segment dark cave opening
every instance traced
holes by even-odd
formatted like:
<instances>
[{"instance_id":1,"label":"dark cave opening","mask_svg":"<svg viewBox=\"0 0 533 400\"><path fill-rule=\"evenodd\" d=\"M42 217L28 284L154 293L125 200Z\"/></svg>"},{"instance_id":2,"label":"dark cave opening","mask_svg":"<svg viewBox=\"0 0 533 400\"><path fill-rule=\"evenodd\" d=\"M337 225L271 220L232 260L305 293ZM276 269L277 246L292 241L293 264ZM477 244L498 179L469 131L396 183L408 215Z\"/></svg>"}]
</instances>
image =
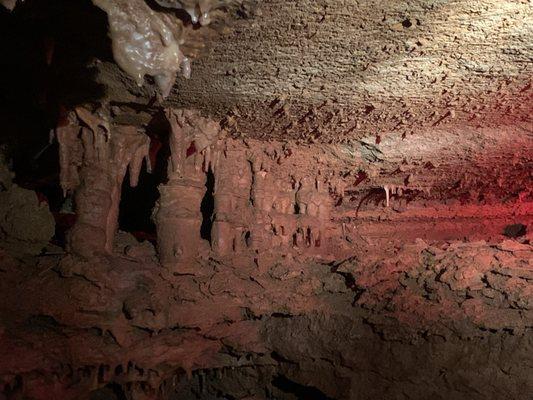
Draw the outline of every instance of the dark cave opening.
<instances>
[{"instance_id":1,"label":"dark cave opening","mask_svg":"<svg viewBox=\"0 0 533 400\"><path fill-rule=\"evenodd\" d=\"M131 187L129 175L126 175L122 187L122 193L119 214L119 229L132 234L139 240L148 240L155 243L156 237L156 226L152 219L152 212L159 197L158 187L160 183L160 178L157 174L147 172L145 167L142 167L139 179L139 184L135 187Z\"/></svg>"},{"instance_id":2,"label":"dark cave opening","mask_svg":"<svg viewBox=\"0 0 533 400\"><path fill-rule=\"evenodd\" d=\"M153 211L160 196L159 185L166 183L168 179L167 172L170 149L167 136L169 127L161 113L155 115L146 128L146 133L151 139L150 152L151 173L147 171L146 159L143 163L139 177L139 181L137 187L131 187L128 173L123 181L119 214L119 229L132 234L139 240L148 240L154 244L157 239L157 233L156 226L153 220Z\"/></svg>"},{"instance_id":3,"label":"dark cave opening","mask_svg":"<svg viewBox=\"0 0 533 400\"><path fill-rule=\"evenodd\" d=\"M89 399L92 400L126 400L127 398L120 384L115 383L111 383L102 388L91 392Z\"/></svg>"},{"instance_id":4,"label":"dark cave opening","mask_svg":"<svg viewBox=\"0 0 533 400\"><path fill-rule=\"evenodd\" d=\"M318 400L333 400L317 388L310 386L306 386L298 383L290 379L283 375L277 375L272 382L272 385L277 388L286 393L289 393L294 395L296 399L301 400L313 399Z\"/></svg>"},{"instance_id":5,"label":"dark cave opening","mask_svg":"<svg viewBox=\"0 0 533 400\"><path fill-rule=\"evenodd\" d=\"M35 121L36 113L42 114L49 128L53 128L61 117L61 109L100 100L104 93L104 87L95 81L96 71L92 61L97 58L103 61L112 61L111 46L106 33L107 19L104 13L87 1L54 0L45 2L39 1L24 1L11 13L0 7L0 45L5 56L0 60L0 85L2 89L0 100L6 106L16 111L15 117L22 117L21 109L26 118L21 118L22 127ZM9 117L10 113L5 112L2 116Z\"/></svg>"},{"instance_id":6,"label":"dark cave opening","mask_svg":"<svg viewBox=\"0 0 533 400\"><path fill-rule=\"evenodd\" d=\"M295 203L294 204L294 213L295 215L299 215L301 213L300 206L297 202Z\"/></svg>"},{"instance_id":7,"label":"dark cave opening","mask_svg":"<svg viewBox=\"0 0 533 400\"><path fill-rule=\"evenodd\" d=\"M212 239L211 234L213 224L214 212L215 200L214 196L215 186L215 175L210 167L206 175L206 191L201 203L202 222L201 227L201 238L210 242L210 244Z\"/></svg>"}]
</instances>

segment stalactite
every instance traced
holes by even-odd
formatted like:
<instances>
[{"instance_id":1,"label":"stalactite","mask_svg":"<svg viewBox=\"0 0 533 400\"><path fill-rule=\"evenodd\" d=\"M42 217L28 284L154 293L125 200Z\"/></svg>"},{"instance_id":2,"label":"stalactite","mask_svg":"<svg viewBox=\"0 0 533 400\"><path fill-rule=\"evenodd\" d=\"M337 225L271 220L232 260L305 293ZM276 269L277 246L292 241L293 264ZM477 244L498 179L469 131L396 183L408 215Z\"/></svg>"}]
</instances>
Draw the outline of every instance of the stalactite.
<instances>
[{"instance_id":1,"label":"stalactite","mask_svg":"<svg viewBox=\"0 0 533 400\"><path fill-rule=\"evenodd\" d=\"M423 186L411 184L407 185L387 184L382 186L384 191L385 191L386 207L390 207L393 195L397 198L400 198L406 194L404 193L415 193L419 194L423 193L427 196L429 196L431 192L431 188L428 186Z\"/></svg>"},{"instance_id":2,"label":"stalactite","mask_svg":"<svg viewBox=\"0 0 533 400\"><path fill-rule=\"evenodd\" d=\"M386 207L389 207L390 205L390 189L388 185L386 185L383 187L385 192L386 198Z\"/></svg>"},{"instance_id":3,"label":"stalactite","mask_svg":"<svg viewBox=\"0 0 533 400\"><path fill-rule=\"evenodd\" d=\"M158 4L164 7L185 10L189 15L193 23L200 23L200 25L205 26L211 22L210 11L220 4L229 3L232 1L198 0L156 0Z\"/></svg>"}]
</instances>

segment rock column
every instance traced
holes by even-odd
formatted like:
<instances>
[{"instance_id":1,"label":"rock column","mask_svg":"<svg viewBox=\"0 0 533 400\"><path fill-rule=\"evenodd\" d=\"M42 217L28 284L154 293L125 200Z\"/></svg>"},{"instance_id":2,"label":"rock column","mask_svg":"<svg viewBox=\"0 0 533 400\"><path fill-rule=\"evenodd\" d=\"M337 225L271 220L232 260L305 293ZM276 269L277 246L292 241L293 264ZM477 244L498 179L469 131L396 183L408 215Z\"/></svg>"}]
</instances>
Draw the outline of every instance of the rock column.
<instances>
[{"instance_id":1,"label":"rock column","mask_svg":"<svg viewBox=\"0 0 533 400\"><path fill-rule=\"evenodd\" d=\"M74 253L87 258L100 254L110 254L113 249L113 242L118 226L118 217L122 182L129 167L131 185L136 186L144 158L148 167L149 138L131 126L119 126L111 128L104 121L82 109L78 109L77 114L85 126L78 126L72 122L68 125L57 129L57 135L60 145L61 176L64 193L74 192L77 220L68 237L69 248Z\"/></svg>"}]
</instances>

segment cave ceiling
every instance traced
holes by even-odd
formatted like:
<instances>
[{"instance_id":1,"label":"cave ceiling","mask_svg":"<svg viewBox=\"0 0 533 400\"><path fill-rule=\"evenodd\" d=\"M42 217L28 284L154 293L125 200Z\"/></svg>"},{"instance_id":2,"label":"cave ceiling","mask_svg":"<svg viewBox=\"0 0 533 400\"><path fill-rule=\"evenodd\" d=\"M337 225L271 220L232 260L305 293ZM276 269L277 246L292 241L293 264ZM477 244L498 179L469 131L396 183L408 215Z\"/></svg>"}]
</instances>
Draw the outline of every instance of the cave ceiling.
<instances>
[{"instance_id":1,"label":"cave ceiling","mask_svg":"<svg viewBox=\"0 0 533 400\"><path fill-rule=\"evenodd\" d=\"M424 190L431 188L440 199L460 196L462 188L476 198L490 191L495 199L516 198L531 192L533 164L533 8L530 0L429 0L423 1L327 0L237 0L214 2L207 24L193 23L183 8L163 7L166 2L145 1L153 10L171 17L180 24L180 50L191 64L190 80L178 75L166 98L149 75L137 82L126 73L111 53L106 14L89 1L69 2L56 0L48 10L42 2L18 2L12 14L26 16L23 23L30 24L46 15L53 24L63 12L65 19L54 28L56 39L70 37L66 32L73 29L77 32L67 43L56 43L51 66L59 71L51 86L64 97L59 107L74 108L92 103L89 108L107 107L113 124L149 127L164 108L195 109L220 123L226 133L234 138L285 142L293 145L314 147L319 157L347 179L348 188L363 175L369 177L357 190L364 191L376 187L407 182ZM80 77L68 63L89 65L91 73ZM134 4L118 0L99 2L110 4ZM95 91L86 79L99 86ZM2 1L8 7L16 2Z\"/></svg>"},{"instance_id":2,"label":"cave ceiling","mask_svg":"<svg viewBox=\"0 0 533 400\"><path fill-rule=\"evenodd\" d=\"M266 139L295 139L310 143L346 143L363 138L375 137L377 141L392 133L405 137L423 131L449 126L473 129L511 125L531 131L533 56L533 9L531 1L508 0L354 1L339 0L305 1L268 0L264 1L247 1L216 15L211 26L190 31L184 51L193 57L191 80L178 79L164 105L195 108L222 119L225 126L233 135ZM103 65L100 79L108 84L108 96L115 102L149 104L150 87L139 89L117 78L118 72L110 65Z\"/></svg>"}]
</instances>

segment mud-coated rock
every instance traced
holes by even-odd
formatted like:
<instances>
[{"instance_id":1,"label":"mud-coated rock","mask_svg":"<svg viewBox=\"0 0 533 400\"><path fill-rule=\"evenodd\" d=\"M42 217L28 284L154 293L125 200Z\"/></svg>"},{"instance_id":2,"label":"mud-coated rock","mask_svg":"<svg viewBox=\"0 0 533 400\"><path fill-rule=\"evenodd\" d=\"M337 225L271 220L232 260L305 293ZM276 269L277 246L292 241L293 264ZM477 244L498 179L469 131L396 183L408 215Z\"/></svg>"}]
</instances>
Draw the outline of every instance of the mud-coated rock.
<instances>
[{"instance_id":1,"label":"mud-coated rock","mask_svg":"<svg viewBox=\"0 0 533 400\"><path fill-rule=\"evenodd\" d=\"M53 236L55 231L55 222L53 216L46 203L40 203L36 193L32 191L13 185L9 190L0 192L0 246L12 253L35 255L40 253Z\"/></svg>"}]
</instances>

